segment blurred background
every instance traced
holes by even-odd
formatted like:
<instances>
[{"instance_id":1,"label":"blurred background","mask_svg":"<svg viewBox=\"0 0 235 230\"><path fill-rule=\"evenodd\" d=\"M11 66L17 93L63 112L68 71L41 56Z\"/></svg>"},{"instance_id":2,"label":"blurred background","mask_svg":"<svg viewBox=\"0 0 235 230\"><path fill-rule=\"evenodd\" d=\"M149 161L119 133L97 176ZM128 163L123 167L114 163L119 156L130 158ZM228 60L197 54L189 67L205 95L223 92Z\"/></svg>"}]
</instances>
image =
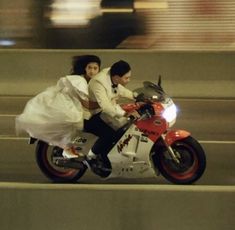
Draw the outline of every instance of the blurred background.
<instances>
[{"instance_id":1,"label":"blurred background","mask_svg":"<svg viewBox=\"0 0 235 230\"><path fill-rule=\"evenodd\" d=\"M20 0L14 1L4 0L0 0L0 49L8 48L71 49L137 49L172 50L235 50L235 0Z\"/></svg>"}]
</instances>

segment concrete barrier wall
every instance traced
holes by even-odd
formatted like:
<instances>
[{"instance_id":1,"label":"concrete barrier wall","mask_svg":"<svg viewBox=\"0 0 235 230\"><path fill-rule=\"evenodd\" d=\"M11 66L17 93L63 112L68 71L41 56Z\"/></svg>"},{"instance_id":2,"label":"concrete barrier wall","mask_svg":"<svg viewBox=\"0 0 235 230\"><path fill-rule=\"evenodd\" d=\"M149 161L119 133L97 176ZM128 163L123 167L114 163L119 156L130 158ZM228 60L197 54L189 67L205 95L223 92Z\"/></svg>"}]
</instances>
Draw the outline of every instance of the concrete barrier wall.
<instances>
[{"instance_id":1,"label":"concrete barrier wall","mask_svg":"<svg viewBox=\"0 0 235 230\"><path fill-rule=\"evenodd\" d=\"M178 97L186 97L235 98L235 52L159 52L148 50L0 50L0 95L34 95L49 86L55 84L59 78L69 73L71 68L71 57L75 55L88 54L97 54L102 60L102 67L110 66L114 62L121 59L128 61L131 65L132 69L132 80L129 86L130 90L140 86L143 80L155 81L160 73L163 77L163 85L165 89L171 96Z\"/></svg>"},{"instance_id":2,"label":"concrete barrier wall","mask_svg":"<svg viewBox=\"0 0 235 230\"><path fill-rule=\"evenodd\" d=\"M75 230L79 229L84 230L134 230L154 230L158 229L165 230L170 230L174 229L179 230L230 230L234 229L235 221L234 217L235 209L235 188L232 186L219 187L215 186L208 187L202 186L136 185L64 185L20 184L0 183L0 191L1 203L0 208L1 230L40 230L44 229L49 230Z\"/></svg>"}]
</instances>

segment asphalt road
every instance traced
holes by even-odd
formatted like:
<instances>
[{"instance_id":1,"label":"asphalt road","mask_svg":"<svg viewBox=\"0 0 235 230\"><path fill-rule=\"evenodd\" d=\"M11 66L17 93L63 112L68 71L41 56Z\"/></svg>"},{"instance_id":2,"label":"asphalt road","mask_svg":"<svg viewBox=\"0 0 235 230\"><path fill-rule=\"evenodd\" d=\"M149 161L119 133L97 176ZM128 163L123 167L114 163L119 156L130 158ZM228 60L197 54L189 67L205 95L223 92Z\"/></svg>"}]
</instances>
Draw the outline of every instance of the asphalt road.
<instances>
[{"instance_id":1,"label":"asphalt road","mask_svg":"<svg viewBox=\"0 0 235 230\"><path fill-rule=\"evenodd\" d=\"M174 127L191 131L192 136L199 140L205 150L207 157L207 168L202 178L196 183L199 185L235 185L235 127L234 123L235 105L235 100L186 99L175 99L175 102L178 107L178 119ZM47 179L39 170L35 162L34 155L34 145L27 145L27 137L17 137L15 134L14 123L15 115L21 113L28 98L29 97L0 97L0 175L0 181L20 182L43 183L50 183ZM80 182L83 183L133 183L141 184L145 183L154 184L169 184L162 176L156 179L148 179L122 180L118 179L105 181L100 179L96 176L88 172Z\"/></svg>"}]
</instances>

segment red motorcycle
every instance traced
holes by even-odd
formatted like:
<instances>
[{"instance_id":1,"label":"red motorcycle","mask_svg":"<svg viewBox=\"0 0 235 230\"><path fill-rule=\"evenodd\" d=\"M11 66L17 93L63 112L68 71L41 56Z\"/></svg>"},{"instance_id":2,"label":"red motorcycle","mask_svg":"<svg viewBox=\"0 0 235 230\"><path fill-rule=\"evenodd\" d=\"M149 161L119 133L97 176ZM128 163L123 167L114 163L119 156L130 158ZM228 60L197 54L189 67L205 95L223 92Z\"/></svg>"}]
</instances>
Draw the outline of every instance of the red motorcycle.
<instances>
[{"instance_id":1,"label":"red motorcycle","mask_svg":"<svg viewBox=\"0 0 235 230\"><path fill-rule=\"evenodd\" d=\"M157 84L150 82L144 82L143 87L136 90L139 94L137 102L123 105L123 109L129 112L133 110L137 110L141 116L138 120L131 119L122 127L117 132L116 140L104 163L99 165L99 160L97 160L96 168L91 170L103 178L152 178L161 175L171 182L177 184L190 184L198 180L204 173L206 166L206 157L203 149L199 143L192 137L188 131L171 129L176 120L177 114L177 109L171 98L167 96L161 86L161 79ZM42 141L38 141L36 151L36 156L38 165L43 173L54 182L74 182L80 179L84 174L88 168L84 162L84 155L74 159L64 159L62 155L62 149L56 147ZM84 137L77 138L76 148L86 155L96 139L92 134L84 133Z\"/></svg>"}]
</instances>

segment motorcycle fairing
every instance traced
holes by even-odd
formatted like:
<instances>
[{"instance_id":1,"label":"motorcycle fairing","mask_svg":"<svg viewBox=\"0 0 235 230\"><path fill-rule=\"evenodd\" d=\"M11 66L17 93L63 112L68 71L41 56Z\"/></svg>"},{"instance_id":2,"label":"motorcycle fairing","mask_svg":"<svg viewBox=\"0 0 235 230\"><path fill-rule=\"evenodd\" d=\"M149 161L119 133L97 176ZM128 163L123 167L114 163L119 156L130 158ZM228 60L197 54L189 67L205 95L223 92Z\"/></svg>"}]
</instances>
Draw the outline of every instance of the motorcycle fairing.
<instances>
[{"instance_id":1,"label":"motorcycle fairing","mask_svg":"<svg viewBox=\"0 0 235 230\"><path fill-rule=\"evenodd\" d=\"M136 125L141 132L147 135L150 140L154 143L155 143L162 134L163 133L164 133L167 128L167 124L165 120L159 116L154 116L149 119L137 121Z\"/></svg>"},{"instance_id":2,"label":"motorcycle fairing","mask_svg":"<svg viewBox=\"0 0 235 230\"><path fill-rule=\"evenodd\" d=\"M166 144L170 145L169 146L173 144L175 141L183 139L191 135L188 131L182 130L169 130L166 134L164 139L165 139Z\"/></svg>"},{"instance_id":3,"label":"motorcycle fairing","mask_svg":"<svg viewBox=\"0 0 235 230\"><path fill-rule=\"evenodd\" d=\"M137 128L135 124L132 125L116 144L112 149L108 155L110 161L112 166L112 172L107 178L123 177L124 178L141 178L156 177L156 173L152 166L150 161L149 154L145 153L150 153L154 142L150 139Z\"/></svg>"}]
</instances>

